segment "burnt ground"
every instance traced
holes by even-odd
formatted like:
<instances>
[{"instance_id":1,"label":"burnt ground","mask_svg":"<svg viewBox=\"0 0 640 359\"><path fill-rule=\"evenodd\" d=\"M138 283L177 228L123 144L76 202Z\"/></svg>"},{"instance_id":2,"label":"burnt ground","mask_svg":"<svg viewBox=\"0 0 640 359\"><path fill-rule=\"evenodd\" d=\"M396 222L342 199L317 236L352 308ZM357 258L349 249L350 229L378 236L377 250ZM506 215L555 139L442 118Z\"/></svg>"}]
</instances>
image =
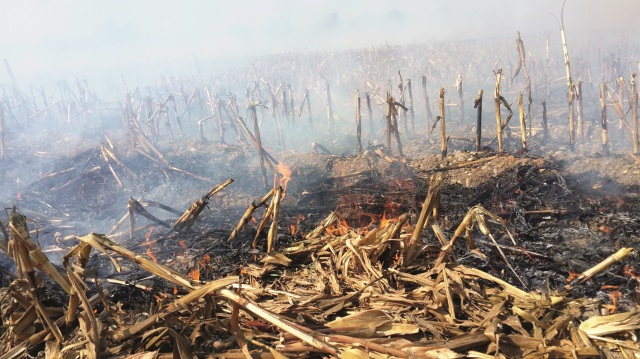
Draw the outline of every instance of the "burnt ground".
<instances>
[{"instance_id":1,"label":"burnt ground","mask_svg":"<svg viewBox=\"0 0 640 359\"><path fill-rule=\"evenodd\" d=\"M516 137L506 143L515 151L499 154L489 149L476 153L470 141L450 140L450 155L443 161L437 154L438 140L413 139L404 143L405 157L394 156L394 152L371 144L361 155L333 155L299 151L272 151L277 159L292 168L293 172L282 207L281 240L292 241L288 228L291 223L298 224L298 235L313 227L334 209L352 228L374 228L383 216L388 219L409 212L415 218L426 195L429 176L449 166L485 158L490 160L467 168L447 170L441 198L441 226L451 235L470 207L479 204L503 218L515 235L523 252L512 252L513 260L522 270L531 289L556 288L564 284L570 271L581 272L624 246L637 247L640 228L640 162L628 154L585 153L588 146L571 151L565 146L543 146L544 138L540 135L530 141L531 152L518 154ZM211 179L209 183L188 174L167 169L130 150L124 136L117 144L118 154L135 176L118 169L124 188L118 186L97 148L85 143L72 153L65 153L63 144L34 144L24 151L25 158L8 158L4 164L3 181L7 187L21 188L11 198L3 197L5 208L15 206L38 225L38 239L53 257L60 256L74 241L73 236L94 232L107 233L126 212L128 197L156 201L183 211L212 185L232 177L234 183L214 197L198 221L193 232L178 238L164 236L162 227L154 226L150 236L159 242L152 248L158 258L169 262L180 262L172 255L181 250L183 262L177 269L187 272L205 249L221 262L208 273L214 277L233 271L248 258L239 254L252 241L254 228L245 230L230 244L225 240L250 203L265 193L254 150L248 146L175 139L159 141L159 147L173 166L204 179ZM622 265L590 283L584 295L603 295L598 290L600 283L621 285L625 294L619 305L632 307L638 300L637 282L621 274ZM146 251L145 236L149 229L139 231L129 240L126 222L113 234L128 247ZM460 259L491 271L491 267L461 249ZM149 207L158 217L174 221L177 215ZM478 237L478 246L494 257L485 238ZM21 179L25 169L38 169L33 178ZM424 241L435 244L435 237L425 231ZM10 268L10 259L3 255L1 262L5 269ZM353 150L339 143L333 147L346 152ZM145 218L139 216L138 225L150 224ZM187 250L177 245L179 239L184 240ZM540 255L526 256L526 250ZM21 187L21 181L32 181ZM544 151L546 156L533 154Z\"/></svg>"},{"instance_id":2,"label":"burnt ground","mask_svg":"<svg viewBox=\"0 0 640 359\"><path fill-rule=\"evenodd\" d=\"M440 225L449 239L471 207L480 205L501 218L517 240L514 246L505 232L495 232L495 237L528 290L551 292L562 289L571 273L581 273L623 247L639 248L640 236L640 161L625 153L605 154L578 147L574 153L565 146L541 145L545 138L538 136L530 140L531 152L519 153L516 138L507 141L511 151L498 153L486 147L482 152L473 152L471 142L452 139L447 159L440 159L437 140L411 139L404 143L405 157L380 146L369 145L362 154L334 155L300 151L276 151L268 148L279 161L290 166L293 172L282 206L277 249L299 239L334 210L355 231L362 233L379 225L381 220L395 218L404 213L411 213L410 223L414 223L427 193L429 176L439 171L446 174L439 206ZM257 223L252 222L230 243L227 238L249 204L268 191L263 186L254 150L250 146L165 138L157 143L169 163L182 171L170 170L131 150L123 136L116 143L117 154L132 173L116 168L124 186L120 188L102 158L99 149L87 143L70 153L62 148L40 143L32 144L21 158L8 158L3 164L4 185L16 191L1 200L6 208L14 206L37 225L37 232L33 232L52 261L57 264L79 236L92 232L110 233L113 240L139 254L155 256L159 262L190 276L197 267L200 281L236 274L265 254L264 240L255 250L251 246ZM88 264L111 292L110 298L135 315L146 311L148 304L158 293L173 292L173 286L149 274L130 262L122 261L123 270L118 274L106 257L95 253ZM156 201L182 211L202 196L211 185L220 183L229 178L235 179L233 183L213 198L189 233L166 235L167 230L139 216L135 225L144 226L130 239L127 222L113 231L113 226L127 211L127 198ZM637 276L638 251L574 290L572 296L594 298L616 306L611 311L625 311L637 308L640 297L640 282ZM463 240L456 245L454 257L456 262L480 269L519 287L523 287L506 266L489 238L476 231L470 239L484 256L470 250ZM14 269L10 258L3 254L0 258L2 286L8 285ZM438 248L438 241L431 231L425 230L422 237L427 253ZM66 305L50 285L47 306ZM150 212L172 223L177 215L149 207ZM482 159L487 160L477 165L456 169L446 167ZM336 143L337 152L353 152L349 146ZM29 179L20 179L26 168L33 170ZM55 159L47 162L38 160L44 156Z\"/></svg>"}]
</instances>

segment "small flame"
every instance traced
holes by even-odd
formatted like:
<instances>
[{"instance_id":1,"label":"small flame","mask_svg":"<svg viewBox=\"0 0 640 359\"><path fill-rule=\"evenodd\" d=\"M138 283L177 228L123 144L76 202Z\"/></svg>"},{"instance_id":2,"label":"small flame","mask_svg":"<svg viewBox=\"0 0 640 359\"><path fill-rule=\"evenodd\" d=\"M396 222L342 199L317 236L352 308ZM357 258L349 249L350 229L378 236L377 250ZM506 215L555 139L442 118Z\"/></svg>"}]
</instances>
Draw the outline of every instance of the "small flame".
<instances>
[{"instance_id":1,"label":"small flame","mask_svg":"<svg viewBox=\"0 0 640 359\"><path fill-rule=\"evenodd\" d=\"M148 247L147 251L146 252L147 256L155 263L157 264L157 259L154 253L153 252L153 243L150 239L154 229L153 225L152 227L149 228L149 232L145 234L145 241Z\"/></svg>"},{"instance_id":2,"label":"small flame","mask_svg":"<svg viewBox=\"0 0 640 359\"><path fill-rule=\"evenodd\" d=\"M19 201L21 201L21 192L18 192L16 196L16 200Z\"/></svg>"},{"instance_id":3,"label":"small flame","mask_svg":"<svg viewBox=\"0 0 640 359\"><path fill-rule=\"evenodd\" d=\"M347 222L343 219L340 220L340 221L333 224L326 229L327 234L332 236L339 235L343 235L348 233L350 229L350 228Z\"/></svg>"},{"instance_id":4,"label":"small flame","mask_svg":"<svg viewBox=\"0 0 640 359\"><path fill-rule=\"evenodd\" d=\"M387 213L386 210L383 214L382 218L380 220L380 228L386 227L386 226L390 224L395 223L398 221L398 218L387 218Z\"/></svg>"},{"instance_id":5,"label":"small flame","mask_svg":"<svg viewBox=\"0 0 640 359\"><path fill-rule=\"evenodd\" d=\"M199 281L200 279L200 270L198 267L194 267L188 274L188 277L193 280L195 281Z\"/></svg>"},{"instance_id":6,"label":"small flame","mask_svg":"<svg viewBox=\"0 0 640 359\"><path fill-rule=\"evenodd\" d=\"M290 232L293 237L296 233L297 233L299 222L305 219L304 215L298 215L292 219L290 226Z\"/></svg>"},{"instance_id":7,"label":"small flame","mask_svg":"<svg viewBox=\"0 0 640 359\"><path fill-rule=\"evenodd\" d=\"M282 188L283 188L283 192L286 192L288 182L292 179L291 178L293 172L291 168L287 166L280 162L279 162L277 166L276 167L276 171L283 176L280 178L279 183Z\"/></svg>"}]
</instances>

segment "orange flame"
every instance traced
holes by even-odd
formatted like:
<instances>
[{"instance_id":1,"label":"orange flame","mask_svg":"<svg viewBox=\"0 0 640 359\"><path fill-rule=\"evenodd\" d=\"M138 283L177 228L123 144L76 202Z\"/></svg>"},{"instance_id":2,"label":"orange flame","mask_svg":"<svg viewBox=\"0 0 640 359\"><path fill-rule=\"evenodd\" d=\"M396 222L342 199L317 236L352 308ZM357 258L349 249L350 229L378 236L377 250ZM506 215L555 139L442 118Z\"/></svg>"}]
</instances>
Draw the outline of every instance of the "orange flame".
<instances>
[{"instance_id":1,"label":"orange flame","mask_svg":"<svg viewBox=\"0 0 640 359\"><path fill-rule=\"evenodd\" d=\"M297 233L299 222L305 219L304 215L298 215L292 219L290 226L290 234L293 236Z\"/></svg>"},{"instance_id":2,"label":"orange flame","mask_svg":"<svg viewBox=\"0 0 640 359\"><path fill-rule=\"evenodd\" d=\"M286 192L287 185L291 178L293 172L291 168L287 166L280 162L279 162L277 166L276 167L276 171L283 176L280 178L279 183L282 188L283 188L283 192Z\"/></svg>"},{"instance_id":3,"label":"orange flame","mask_svg":"<svg viewBox=\"0 0 640 359\"><path fill-rule=\"evenodd\" d=\"M332 236L341 235L347 234L349 232L350 228L348 224L345 220L341 219L340 221L333 224L326 229L327 234Z\"/></svg>"},{"instance_id":4,"label":"orange flame","mask_svg":"<svg viewBox=\"0 0 640 359\"><path fill-rule=\"evenodd\" d=\"M149 228L149 232L145 234L145 243L147 244L148 248L146 252L147 256L155 263L157 264L157 259L153 252L153 242L150 241L150 239L154 229L153 225L152 227Z\"/></svg>"},{"instance_id":5,"label":"orange flame","mask_svg":"<svg viewBox=\"0 0 640 359\"><path fill-rule=\"evenodd\" d=\"M188 274L188 277L195 281L199 281L200 279L200 270L198 267L194 267Z\"/></svg>"}]
</instances>

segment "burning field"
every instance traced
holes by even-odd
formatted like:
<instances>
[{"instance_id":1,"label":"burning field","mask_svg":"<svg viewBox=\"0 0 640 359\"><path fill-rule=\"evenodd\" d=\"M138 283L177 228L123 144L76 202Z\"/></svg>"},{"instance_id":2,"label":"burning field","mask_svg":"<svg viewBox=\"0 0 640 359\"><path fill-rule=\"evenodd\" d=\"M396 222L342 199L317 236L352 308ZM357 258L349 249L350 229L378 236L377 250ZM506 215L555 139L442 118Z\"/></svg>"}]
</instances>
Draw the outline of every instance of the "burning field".
<instances>
[{"instance_id":1,"label":"burning field","mask_svg":"<svg viewBox=\"0 0 640 359\"><path fill-rule=\"evenodd\" d=\"M6 86L0 109L0 201L6 209L0 216L0 358L46 357L55 358L285 358L290 357L399 358L565 358L640 358L640 261L640 166L635 71L640 70L638 43L622 47L615 41L580 44L575 62L567 50L554 52L547 37L533 37L528 54L519 33L515 42L456 42L350 50L341 52L270 55L210 75L166 76L153 85L128 88L124 84L116 94L98 93L87 81L59 82L53 92L21 90L15 77Z\"/></svg>"}]
</instances>

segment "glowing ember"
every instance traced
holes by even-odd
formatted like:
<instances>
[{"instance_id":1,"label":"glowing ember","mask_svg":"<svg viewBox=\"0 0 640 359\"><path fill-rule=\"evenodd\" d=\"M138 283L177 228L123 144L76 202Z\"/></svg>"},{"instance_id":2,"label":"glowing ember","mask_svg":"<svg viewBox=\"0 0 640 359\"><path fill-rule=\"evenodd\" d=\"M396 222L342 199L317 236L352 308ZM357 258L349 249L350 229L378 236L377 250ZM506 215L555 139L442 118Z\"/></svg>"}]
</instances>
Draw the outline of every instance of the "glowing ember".
<instances>
[{"instance_id":1,"label":"glowing ember","mask_svg":"<svg viewBox=\"0 0 640 359\"><path fill-rule=\"evenodd\" d=\"M153 225L152 227L149 228L149 233L148 231L145 235L145 241L148 247L147 251L146 252L147 256L155 263L157 263L157 259L153 252L153 243L150 239L154 229Z\"/></svg>"},{"instance_id":2,"label":"glowing ember","mask_svg":"<svg viewBox=\"0 0 640 359\"><path fill-rule=\"evenodd\" d=\"M188 250L188 248L185 242L183 241L185 240L179 240L178 242L181 247L185 250Z\"/></svg>"},{"instance_id":3,"label":"glowing ember","mask_svg":"<svg viewBox=\"0 0 640 359\"><path fill-rule=\"evenodd\" d=\"M282 188L283 188L283 192L286 192L287 185L291 178L293 172L291 168L287 166L280 162L276 167L276 171L283 176L280 178L279 183Z\"/></svg>"},{"instance_id":4,"label":"glowing ember","mask_svg":"<svg viewBox=\"0 0 640 359\"><path fill-rule=\"evenodd\" d=\"M572 281L578 277L581 274L570 271L569 273L569 277L566 279L567 283L571 282Z\"/></svg>"}]
</instances>

